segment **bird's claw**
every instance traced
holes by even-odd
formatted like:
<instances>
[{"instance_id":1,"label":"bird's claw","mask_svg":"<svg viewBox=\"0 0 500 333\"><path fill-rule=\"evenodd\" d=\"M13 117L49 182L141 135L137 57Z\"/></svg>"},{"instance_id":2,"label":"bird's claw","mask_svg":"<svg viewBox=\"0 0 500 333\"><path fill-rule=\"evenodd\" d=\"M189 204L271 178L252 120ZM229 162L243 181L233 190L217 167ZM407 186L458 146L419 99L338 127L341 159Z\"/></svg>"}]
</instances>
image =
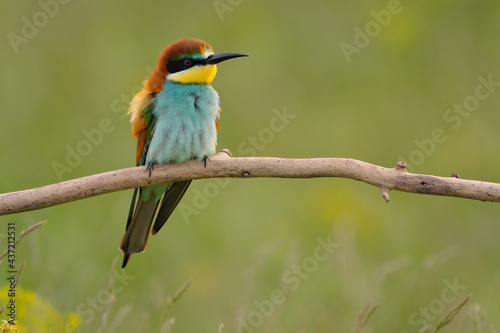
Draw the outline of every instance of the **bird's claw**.
<instances>
[{"instance_id":1,"label":"bird's claw","mask_svg":"<svg viewBox=\"0 0 500 333\"><path fill-rule=\"evenodd\" d=\"M202 160L204 164L204 168L206 168L207 162L208 161L210 161L209 157L206 155L204 155Z\"/></svg>"},{"instance_id":2,"label":"bird's claw","mask_svg":"<svg viewBox=\"0 0 500 333\"><path fill-rule=\"evenodd\" d=\"M148 163L146 166L145 172L149 172L149 177L151 177L152 171L154 168L154 164L152 163Z\"/></svg>"}]
</instances>

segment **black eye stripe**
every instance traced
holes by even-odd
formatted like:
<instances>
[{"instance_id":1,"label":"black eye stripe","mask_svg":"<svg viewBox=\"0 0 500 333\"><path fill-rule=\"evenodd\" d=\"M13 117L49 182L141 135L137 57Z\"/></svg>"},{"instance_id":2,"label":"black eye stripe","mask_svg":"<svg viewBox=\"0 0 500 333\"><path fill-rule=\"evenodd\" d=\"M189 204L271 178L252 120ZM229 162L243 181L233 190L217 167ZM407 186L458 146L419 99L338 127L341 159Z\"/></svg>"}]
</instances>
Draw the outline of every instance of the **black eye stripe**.
<instances>
[{"instance_id":1,"label":"black eye stripe","mask_svg":"<svg viewBox=\"0 0 500 333\"><path fill-rule=\"evenodd\" d=\"M174 73L187 69L196 65L201 61L197 60L187 57L188 58L183 58L176 60L171 60L167 62L166 67L168 72L170 73ZM186 65L185 61L188 60L192 63Z\"/></svg>"}]
</instances>

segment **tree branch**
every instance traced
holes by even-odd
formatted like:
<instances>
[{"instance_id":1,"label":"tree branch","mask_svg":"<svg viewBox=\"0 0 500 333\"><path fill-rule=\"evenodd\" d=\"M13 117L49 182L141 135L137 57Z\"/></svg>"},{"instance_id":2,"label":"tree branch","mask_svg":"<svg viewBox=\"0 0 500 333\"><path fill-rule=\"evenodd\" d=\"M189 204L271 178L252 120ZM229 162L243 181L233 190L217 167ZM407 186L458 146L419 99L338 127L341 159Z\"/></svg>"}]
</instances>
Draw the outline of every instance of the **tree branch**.
<instances>
[{"instance_id":1,"label":"tree branch","mask_svg":"<svg viewBox=\"0 0 500 333\"><path fill-rule=\"evenodd\" d=\"M205 167L201 162L195 161L179 164L156 165L150 177L143 166L112 171L18 192L0 194L0 215L10 214L44 208L107 193L162 183L192 179L215 178L252 178L263 177L296 178L337 177L354 179L381 188L384 201L389 202L389 192L393 190L414 193L458 197L495 202L500 202L500 184L479 181L459 179L455 174L450 178L408 173L404 162L400 162L393 168L386 168L357 160L344 158L287 159L263 157L233 158L229 150L225 150L212 157Z\"/></svg>"}]
</instances>

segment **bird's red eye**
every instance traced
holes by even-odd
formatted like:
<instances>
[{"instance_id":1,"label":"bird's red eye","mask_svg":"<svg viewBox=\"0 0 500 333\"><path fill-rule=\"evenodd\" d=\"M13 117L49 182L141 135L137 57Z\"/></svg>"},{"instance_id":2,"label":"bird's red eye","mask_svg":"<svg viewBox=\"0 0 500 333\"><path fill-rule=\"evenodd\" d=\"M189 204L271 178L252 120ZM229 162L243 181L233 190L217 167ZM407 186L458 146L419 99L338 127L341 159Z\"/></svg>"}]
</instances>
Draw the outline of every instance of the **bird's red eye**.
<instances>
[{"instance_id":1,"label":"bird's red eye","mask_svg":"<svg viewBox=\"0 0 500 333\"><path fill-rule=\"evenodd\" d=\"M189 66L193 63L192 62L190 59L185 59L184 61L184 65Z\"/></svg>"}]
</instances>

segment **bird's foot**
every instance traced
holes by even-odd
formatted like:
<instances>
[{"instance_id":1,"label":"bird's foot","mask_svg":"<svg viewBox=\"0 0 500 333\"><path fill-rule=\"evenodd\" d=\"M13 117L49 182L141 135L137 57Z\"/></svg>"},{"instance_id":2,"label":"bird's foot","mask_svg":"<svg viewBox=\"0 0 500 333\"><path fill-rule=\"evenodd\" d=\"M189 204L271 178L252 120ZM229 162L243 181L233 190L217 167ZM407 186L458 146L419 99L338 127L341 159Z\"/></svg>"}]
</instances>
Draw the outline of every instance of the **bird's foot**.
<instances>
[{"instance_id":1,"label":"bird's foot","mask_svg":"<svg viewBox=\"0 0 500 333\"><path fill-rule=\"evenodd\" d=\"M210 161L209 157L206 155L204 155L202 160L204 164L205 169L206 168L207 162L208 161Z\"/></svg>"},{"instance_id":2,"label":"bird's foot","mask_svg":"<svg viewBox=\"0 0 500 333\"><path fill-rule=\"evenodd\" d=\"M147 164L146 167L145 172L149 172L149 177L151 177L152 171L154 168L154 164L151 162Z\"/></svg>"}]
</instances>

